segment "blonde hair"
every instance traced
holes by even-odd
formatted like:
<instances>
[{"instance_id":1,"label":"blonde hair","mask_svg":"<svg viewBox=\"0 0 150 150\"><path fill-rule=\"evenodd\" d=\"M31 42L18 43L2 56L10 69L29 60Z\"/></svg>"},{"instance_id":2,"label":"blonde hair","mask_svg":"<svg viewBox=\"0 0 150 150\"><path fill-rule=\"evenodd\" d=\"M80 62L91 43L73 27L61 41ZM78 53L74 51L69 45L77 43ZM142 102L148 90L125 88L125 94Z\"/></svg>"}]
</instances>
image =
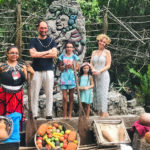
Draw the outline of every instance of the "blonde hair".
<instances>
[{"instance_id":1,"label":"blonde hair","mask_svg":"<svg viewBox=\"0 0 150 150\"><path fill-rule=\"evenodd\" d=\"M109 45L111 41L111 39L105 34L99 34L96 39L97 39L97 41L101 40L105 38L106 38L107 41L106 42L107 45Z\"/></svg>"}]
</instances>

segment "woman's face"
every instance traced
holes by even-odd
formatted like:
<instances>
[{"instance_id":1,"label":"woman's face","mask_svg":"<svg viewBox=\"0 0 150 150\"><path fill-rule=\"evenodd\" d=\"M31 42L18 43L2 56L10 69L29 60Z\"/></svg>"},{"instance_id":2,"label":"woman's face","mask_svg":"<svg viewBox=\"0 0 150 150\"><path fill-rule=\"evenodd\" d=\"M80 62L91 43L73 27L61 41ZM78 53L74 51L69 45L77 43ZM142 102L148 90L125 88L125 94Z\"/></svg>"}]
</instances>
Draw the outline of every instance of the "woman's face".
<instances>
[{"instance_id":1,"label":"woman's face","mask_svg":"<svg viewBox=\"0 0 150 150\"><path fill-rule=\"evenodd\" d=\"M100 49L104 49L107 43L107 39L105 38L102 39L98 41L98 45Z\"/></svg>"},{"instance_id":2,"label":"woman's face","mask_svg":"<svg viewBox=\"0 0 150 150\"><path fill-rule=\"evenodd\" d=\"M72 53L74 49L73 45L70 43L69 42L66 46L66 53L68 54L72 54Z\"/></svg>"},{"instance_id":3,"label":"woman's face","mask_svg":"<svg viewBox=\"0 0 150 150\"><path fill-rule=\"evenodd\" d=\"M19 57L19 52L17 48L11 48L7 53L8 60L12 61L16 61Z\"/></svg>"}]
</instances>

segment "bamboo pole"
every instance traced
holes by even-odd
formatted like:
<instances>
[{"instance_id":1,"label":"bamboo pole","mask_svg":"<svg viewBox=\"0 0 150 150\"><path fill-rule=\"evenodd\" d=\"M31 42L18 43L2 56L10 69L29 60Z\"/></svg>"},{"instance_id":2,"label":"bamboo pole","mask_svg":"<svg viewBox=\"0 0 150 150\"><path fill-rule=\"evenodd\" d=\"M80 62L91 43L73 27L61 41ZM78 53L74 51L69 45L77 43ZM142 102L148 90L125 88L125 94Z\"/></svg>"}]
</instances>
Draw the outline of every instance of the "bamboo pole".
<instances>
[{"instance_id":1,"label":"bamboo pole","mask_svg":"<svg viewBox=\"0 0 150 150\"><path fill-rule=\"evenodd\" d=\"M21 0L17 0L17 17L16 32L16 45L19 49L20 55L22 52L22 24L21 9Z\"/></svg>"},{"instance_id":2,"label":"bamboo pole","mask_svg":"<svg viewBox=\"0 0 150 150\"><path fill-rule=\"evenodd\" d=\"M110 0L109 0L107 6L106 11L104 16L103 29L104 34L107 34L108 28L108 11Z\"/></svg>"}]
</instances>

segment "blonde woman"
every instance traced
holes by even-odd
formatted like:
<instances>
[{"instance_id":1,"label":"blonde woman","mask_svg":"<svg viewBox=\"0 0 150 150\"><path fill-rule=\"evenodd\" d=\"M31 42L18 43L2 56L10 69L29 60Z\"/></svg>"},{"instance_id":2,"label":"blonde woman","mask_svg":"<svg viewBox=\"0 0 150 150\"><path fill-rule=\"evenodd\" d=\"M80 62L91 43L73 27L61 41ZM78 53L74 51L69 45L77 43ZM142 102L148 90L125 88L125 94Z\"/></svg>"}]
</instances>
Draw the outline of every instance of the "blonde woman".
<instances>
[{"instance_id":1,"label":"blonde woman","mask_svg":"<svg viewBox=\"0 0 150 150\"><path fill-rule=\"evenodd\" d=\"M110 44L111 40L110 39L107 35L103 34L101 34L97 36L98 48L99 49L92 52L91 61L92 71L94 82L94 88L93 92L94 98L93 102L94 108L98 111L100 111L100 117L108 117L109 115L107 111L108 103L107 97L109 88L110 78L108 70L110 68L111 64L111 55L110 51L105 48L106 46L106 45Z\"/></svg>"}]
</instances>

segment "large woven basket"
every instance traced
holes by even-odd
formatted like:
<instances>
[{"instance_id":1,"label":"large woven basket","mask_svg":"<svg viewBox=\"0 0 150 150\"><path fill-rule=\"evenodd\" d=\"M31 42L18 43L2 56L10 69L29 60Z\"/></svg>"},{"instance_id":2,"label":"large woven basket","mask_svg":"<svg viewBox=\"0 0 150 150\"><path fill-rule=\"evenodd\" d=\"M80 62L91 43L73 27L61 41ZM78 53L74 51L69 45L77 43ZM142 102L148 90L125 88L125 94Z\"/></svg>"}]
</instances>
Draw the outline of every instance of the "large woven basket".
<instances>
[{"instance_id":1,"label":"large woven basket","mask_svg":"<svg viewBox=\"0 0 150 150\"><path fill-rule=\"evenodd\" d=\"M58 121L50 121L46 123L49 125L53 125L54 123L58 123L58 124L63 126L67 129L69 130L76 131L77 135L77 139L76 139L78 142L77 150L79 149L80 143L80 139L79 135L75 129L70 125L64 122ZM42 150L40 149L39 149L36 142L37 138L37 132L34 137L34 139L35 145L38 150Z\"/></svg>"},{"instance_id":2,"label":"large woven basket","mask_svg":"<svg viewBox=\"0 0 150 150\"><path fill-rule=\"evenodd\" d=\"M3 120L4 120L4 122L6 125L6 130L8 134L8 136L6 138L0 139L0 143L5 140L9 138L13 130L13 122L11 118L3 117L5 116L0 116L0 121Z\"/></svg>"}]
</instances>

